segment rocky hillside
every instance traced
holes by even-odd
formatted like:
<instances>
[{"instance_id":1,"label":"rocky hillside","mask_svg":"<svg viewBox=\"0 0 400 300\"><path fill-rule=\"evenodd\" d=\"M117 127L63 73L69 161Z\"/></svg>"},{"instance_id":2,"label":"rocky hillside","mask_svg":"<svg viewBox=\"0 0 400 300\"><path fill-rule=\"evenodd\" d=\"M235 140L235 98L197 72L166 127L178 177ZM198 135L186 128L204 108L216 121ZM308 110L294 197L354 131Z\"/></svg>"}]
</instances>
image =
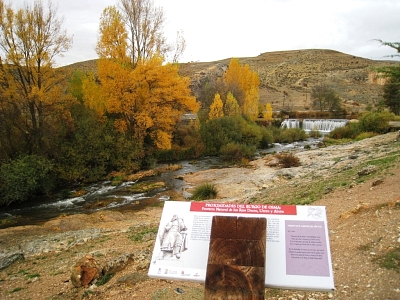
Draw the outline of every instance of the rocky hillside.
<instances>
[{"instance_id":1,"label":"rocky hillside","mask_svg":"<svg viewBox=\"0 0 400 300\"><path fill-rule=\"evenodd\" d=\"M324 83L332 86L342 99L346 109L350 112L357 112L368 104L375 104L380 96L384 80L378 77L373 68L388 65L393 65L399 62L387 61L379 61L366 59L331 50L310 49L304 50L269 52L263 53L256 57L238 58L242 64L247 64L260 75L260 101L264 104L271 102L274 109L289 108L293 110L309 110L311 106L310 93L313 86L319 83ZM230 59L205 63L204 62L181 64L181 74L191 77L193 92L197 95L210 76L221 76L229 63Z\"/></svg>"},{"instance_id":2,"label":"rocky hillside","mask_svg":"<svg viewBox=\"0 0 400 300\"><path fill-rule=\"evenodd\" d=\"M286 109L301 111L311 110L311 103L310 94L312 87L319 83L329 84L341 97L344 105L349 113L357 113L369 104L374 105L380 97L384 80L378 77L373 68L388 65L393 65L400 62L371 60L346 54L331 50L311 49L307 50L299 50L261 53L259 56L239 58L241 64L247 64L260 75L260 102L264 104L270 102L275 110ZM206 82L213 78L221 76L230 62L230 58L212 62L193 62L180 64L180 75L191 77L191 85L194 95L198 96ZM92 60L71 65L67 68L87 70L96 70L96 61Z\"/></svg>"}]
</instances>

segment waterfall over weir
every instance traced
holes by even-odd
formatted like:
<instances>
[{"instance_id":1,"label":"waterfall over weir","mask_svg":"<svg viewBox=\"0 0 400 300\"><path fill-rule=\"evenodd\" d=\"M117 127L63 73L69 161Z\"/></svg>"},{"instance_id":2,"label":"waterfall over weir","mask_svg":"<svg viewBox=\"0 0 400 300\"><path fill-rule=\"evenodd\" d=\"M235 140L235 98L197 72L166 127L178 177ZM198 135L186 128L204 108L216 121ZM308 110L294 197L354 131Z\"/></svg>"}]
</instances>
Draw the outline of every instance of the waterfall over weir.
<instances>
[{"instance_id":1,"label":"waterfall over weir","mask_svg":"<svg viewBox=\"0 0 400 300\"><path fill-rule=\"evenodd\" d=\"M296 119L286 119L281 124L281 128L301 128L305 131L308 132L313 130L318 131L322 133L328 133L337 128L343 127L347 124L348 120L344 119L305 119L301 122L300 120Z\"/></svg>"}]
</instances>

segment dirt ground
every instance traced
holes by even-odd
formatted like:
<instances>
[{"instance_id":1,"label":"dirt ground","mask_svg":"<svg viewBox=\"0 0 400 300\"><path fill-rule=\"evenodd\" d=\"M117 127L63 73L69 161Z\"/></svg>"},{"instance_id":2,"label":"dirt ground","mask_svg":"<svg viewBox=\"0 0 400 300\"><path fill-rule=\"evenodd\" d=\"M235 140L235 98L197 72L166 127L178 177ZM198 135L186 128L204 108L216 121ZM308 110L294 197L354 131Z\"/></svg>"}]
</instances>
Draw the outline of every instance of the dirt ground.
<instances>
[{"instance_id":1,"label":"dirt ground","mask_svg":"<svg viewBox=\"0 0 400 300\"><path fill-rule=\"evenodd\" d=\"M398 270L388 269L381 265L382 260L392 251L400 248L400 161L399 157L400 144L397 132L340 146L333 146L300 152L296 154L300 159L301 167L285 170L269 165L270 159L265 157L253 162L251 168L234 168L205 171L185 176L185 180L195 186L202 182L213 182L218 188L220 202L229 201L247 203L271 201L283 195L293 199L301 186L313 188L317 179L323 179L328 187L322 197L311 204L326 206L335 286L335 291L328 293L265 288L265 299L311 300L316 299L400 299L400 278L398 257L392 259ZM154 233L149 232L137 241L135 237L137 233L150 228L157 228L162 211L162 207L150 207L140 212L100 212L89 216L83 215L59 218L40 226L24 226L0 230L0 250L22 247L23 242L38 239L56 244L58 248L46 248L15 262L0 271L0 299L204 299L204 285L198 283L151 279L147 277L147 270L155 239ZM78 288L73 287L70 279L72 266L82 257L91 254L101 266L116 257L127 253L134 253L133 259L107 282L101 286L94 285ZM356 177L347 179L348 183L340 187L330 188L331 176L341 176L346 170L357 169L365 162L394 156L394 162L384 171L365 176L365 180L357 181ZM101 236L93 236L67 247L63 241L58 241L58 234L98 228ZM174 293L175 288L183 289L183 294Z\"/></svg>"}]
</instances>

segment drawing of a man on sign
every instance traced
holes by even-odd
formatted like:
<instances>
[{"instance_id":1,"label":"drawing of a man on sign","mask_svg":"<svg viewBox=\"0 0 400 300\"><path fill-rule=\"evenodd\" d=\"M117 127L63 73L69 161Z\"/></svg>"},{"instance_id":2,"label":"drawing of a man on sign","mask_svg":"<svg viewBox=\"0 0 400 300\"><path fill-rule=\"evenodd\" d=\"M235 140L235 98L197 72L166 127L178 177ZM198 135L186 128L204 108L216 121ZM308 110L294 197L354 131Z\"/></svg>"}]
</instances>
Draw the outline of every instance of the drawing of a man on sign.
<instances>
[{"instance_id":1,"label":"drawing of a man on sign","mask_svg":"<svg viewBox=\"0 0 400 300\"><path fill-rule=\"evenodd\" d=\"M161 250L163 253L162 259L170 259L174 257L178 259L181 257L181 252L187 250L187 241L186 237L187 235L186 231L187 229L182 218L178 218L175 214L172 218L160 232L160 238Z\"/></svg>"}]
</instances>

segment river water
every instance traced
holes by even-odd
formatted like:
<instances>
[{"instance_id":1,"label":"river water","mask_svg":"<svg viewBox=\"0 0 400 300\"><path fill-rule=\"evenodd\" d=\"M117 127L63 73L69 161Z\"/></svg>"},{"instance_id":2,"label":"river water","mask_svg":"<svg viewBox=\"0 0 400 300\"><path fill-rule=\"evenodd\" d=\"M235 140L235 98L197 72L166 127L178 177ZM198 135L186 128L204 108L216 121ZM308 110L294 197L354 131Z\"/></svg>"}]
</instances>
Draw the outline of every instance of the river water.
<instances>
[{"instance_id":1,"label":"river water","mask_svg":"<svg viewBox=\"0 0 400 300\"><path fill-rule=\"evenodd\" d=\"M133 181L124 183L118 186L113 186L110 181L103 181L94 183L80 189L86 189L86 194L78 197L70 198L63 198L59 195L52 197L44 197L31 201L0 209L0 228L24 225L41 224L53 218L63 215L67 215L81 213L88 214L97 211L107 209L122 211L133 210L140 210L150 205L164 201L169 200L168 191L172 190L181 194L185 199L191 196L185 190L191 186L182 179L182 175L209 169L227 167L218 157L206 157L196 160L177 162L182 167L178 170L172 171L168 171L157 176L143 179L140 181L146 181L157 182L161 181L165 182L166 187L156 189L148 193L133 193L129 191L129 187L134 185L138 182ZM274 144L273 147L258 153L255 158L259 158L268 153L287 151L304 148L305 145L310 145L313 149L320 141L320 139L310 139L306 141L289 144ZM75 192L72 188L71 193Z\"/></svg>"}]
</instances>

